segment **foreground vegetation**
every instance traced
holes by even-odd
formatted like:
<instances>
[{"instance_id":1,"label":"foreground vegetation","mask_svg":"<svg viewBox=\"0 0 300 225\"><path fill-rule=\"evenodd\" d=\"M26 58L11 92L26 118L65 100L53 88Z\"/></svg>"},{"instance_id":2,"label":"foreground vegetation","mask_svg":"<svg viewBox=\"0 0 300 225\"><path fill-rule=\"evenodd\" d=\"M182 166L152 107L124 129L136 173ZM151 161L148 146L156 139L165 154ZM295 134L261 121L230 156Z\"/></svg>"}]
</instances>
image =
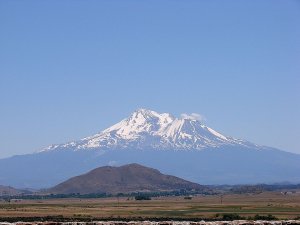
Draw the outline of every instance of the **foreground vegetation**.
<instances>
[{"instance_id":1,"label":"foreground vegetation","mask_svg":"<svg viewBox=\"0 0 300 225\"><path fill-rule=\"evenodd\" d=\"M242 217L237 214L223 214L222 216L202 218L189 218L167 217L133 217L127 218L129 217L103 217L79 216L65 217L61 215L55 216L33 217L0 217L0 222L6 222L13 223L22 221L23 222L34 222L38 221L42 222L44 221L59 222L82 222L103 221L122 221L126 222L133 221L143 221L147 220L156 221L187 221L185 220L194 221L225 221L244 220L257 221L255 220L271 221L275 221L279 219L271 215L266 216L256 215L252 217ZM300 220L298 216L293 220Z\"/></svg>"}]
</instances>

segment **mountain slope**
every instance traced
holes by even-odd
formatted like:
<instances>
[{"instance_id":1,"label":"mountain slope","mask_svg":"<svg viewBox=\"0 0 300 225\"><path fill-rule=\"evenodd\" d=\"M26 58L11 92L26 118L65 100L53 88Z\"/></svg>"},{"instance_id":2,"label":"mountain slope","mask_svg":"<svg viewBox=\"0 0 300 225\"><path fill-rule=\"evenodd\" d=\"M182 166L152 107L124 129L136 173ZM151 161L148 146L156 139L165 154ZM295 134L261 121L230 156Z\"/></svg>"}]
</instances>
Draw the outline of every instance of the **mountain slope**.
<instances>
[{"instance_id":1,"label":"mountain slope","mask_svg":"<svg viewBox=\"0 0 300 225\"><path fill-rule=\"evenodd\" d=\"M139 165L140 164L130 164L120 167L112 167L110 166L100 167L80 176L74 177L48 190L47 193L60 194L78 193L82 194L97 193L110 193L114 194L119 193L145 192L170 191L183 189L188 190L204 190L205 188L198 184L194 183L172 176L162 174L157 170Z\"/></svg>"},{"instance_id":2,"label":"mountain slope","mask_svg":"<svg viewBox=\"0 0 300 225\"><path fill-rule=\"evenodd\" d=\"M19 190L9 186L6 186L0 185L0 196L12 196L19 195L25 193L29 193L29 191L27 191Z\"/></svg>"},{"instance_id":3,"label":"mountain slope","mask_svg":"<svg viewBox=\"0 0 300 225\"><path fill-rule=\"evenodd\" d=\"M156 149L197 150L201 150L209 147L232 146L244 146L254 148L260 147L249 142L233 138L223 135L209 127L206 126L196 119L192 117L184 118L177 118L167 113L160 114L151 110L139 109L131 114L129 117L116 124L93 136L84 138L79 141L75 141L59 145L52 145L42 150L43 151L49 151L59 149L86 150L97 149L143 149L148 148Z\"/></svg>"},{"instance_id":4,"label":"mountain slope","mask_svg":"<svg viewBox=\"0 0 300 225\"><path fill-rule=\"evenodd\" d=\"M143 109L135 111L132 115L113 126L93 136L65 144L51 146L37 153L10 157L5 159L0 159L0 184L9 185L20 188L48 188L69 178L89 171L100 166L111 165L123 165L131 163L137 163L157 169L164 173L174 175L200 184L245 184L289 182L296 183L300 182L300 155L281 151L273 148L260 146L224 135L202 124L194 118L176 118L166 113L160 114L153 111Z\"/></svg>"}]
</instances>

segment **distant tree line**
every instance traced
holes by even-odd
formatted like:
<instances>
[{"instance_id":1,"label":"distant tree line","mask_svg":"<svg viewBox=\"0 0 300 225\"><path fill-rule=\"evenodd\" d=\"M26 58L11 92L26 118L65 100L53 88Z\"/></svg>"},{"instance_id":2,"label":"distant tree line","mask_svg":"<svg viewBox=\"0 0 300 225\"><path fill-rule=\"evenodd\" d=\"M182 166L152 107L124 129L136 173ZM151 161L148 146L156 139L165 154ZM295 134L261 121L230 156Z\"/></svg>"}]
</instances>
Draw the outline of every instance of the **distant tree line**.
<instances>
[{"instance_id":1,"label":"distant tree line","mask_svg":"<svg viewBox=\"0 0 300 225\"><path fill-rule=\"evenodd\" d=\"M146 198L158 197L169 196L186 196L200 194L208 195L212 195L217 194L213 192L193 191L194 190L190 191L184 189L180 189L180 190L169 191L157 192L143 192L121 193L114 194L106 193L100 193L82 194L78 193L64 194L49 194L45 195L39 194L31 194L12 196L4 196L0 197L0 199L4 199L4 200L8 201L12 199L37 199L39 200L44 199L48 199L69 198L98 198L119 197L132 197L134 198L138 196L143 196Z\"/></svg>"},{"instance_id":2,"label":"distant tree line","mask_svg":"<svg viewBox=\"0 0 300 225\"><path fill-rule=\"evenodd\" d=\"M290 190L300 189L300 184L277 184L271 185L263 184L260 184L256 185L236 185L230 188L229 191L232 193L240 194L249 193L260 193L266 191L271 191Z\"/></svg>"}]
</instances>

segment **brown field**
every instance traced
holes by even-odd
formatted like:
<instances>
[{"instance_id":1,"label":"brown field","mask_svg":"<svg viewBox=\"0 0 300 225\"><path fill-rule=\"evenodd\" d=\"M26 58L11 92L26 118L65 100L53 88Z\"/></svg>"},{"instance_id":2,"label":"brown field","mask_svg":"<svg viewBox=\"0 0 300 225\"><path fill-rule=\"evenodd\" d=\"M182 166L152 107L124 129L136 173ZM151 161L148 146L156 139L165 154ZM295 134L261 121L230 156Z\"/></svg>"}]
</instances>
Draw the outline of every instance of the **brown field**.
<instances>
[{"instance_id":1,"label":"brown field","mask_svg":"<svg viewBox=\"0 0 300 225\"><path fill-rule=\"evenodd\" d=\"M153 198L149 201L137 201L133 199L123 198L83 199L63 199L41 200L25 200L8 202L0 201L0 217L32 217L55 216L61 215L65 217L78 217L107 218L111 217L118 218L135 218L139 217L146 218L212 218L218 214L231 213L235 213L242 216L265 215L271 214L281 219L292 219L300 216L300 191L296 193L284 195L279 192L267 192L259 194L224 195L222 205L220 196L200 196L194 197L190 200L184 199L184 197L167 197Z\"/></svg>"}]
</instances>

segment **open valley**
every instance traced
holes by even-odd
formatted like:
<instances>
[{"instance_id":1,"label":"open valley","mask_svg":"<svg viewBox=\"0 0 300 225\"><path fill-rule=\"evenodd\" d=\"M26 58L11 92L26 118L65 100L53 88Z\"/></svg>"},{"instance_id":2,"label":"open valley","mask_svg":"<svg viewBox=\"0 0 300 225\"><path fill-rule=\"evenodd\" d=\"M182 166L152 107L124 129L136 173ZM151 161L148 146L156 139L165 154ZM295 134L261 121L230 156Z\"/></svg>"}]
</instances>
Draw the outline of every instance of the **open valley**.
<instances>
[{"instance_id":1,"label":"open valley","mask_svg":"<svg viewBox=\"0 0 300 225\"><path fill-rule=\"evenodd\" d=\"M258 194L233 194L221 196L214 195L208 196L195 196L190 199L186 199L182 196L178 197L162 197L139 201L127 197L117 198L79 199L61 199L39 200L21 200L13 199L9 202L0 201L0 215L2 222L7 218L23 218L44 217L57 217L68 218L85 221L91 220L128 219L128 220L135 219L160 219L188 219L192 220L205 219L221 219L225 215L237 214L242 217L248 218L250 216L260 215L263 216L272 215L279 219L294 219L300 216L300 196L299 192L287 194L283 194L279 192L266 192Z\"/></svg>"}]
</instances>

